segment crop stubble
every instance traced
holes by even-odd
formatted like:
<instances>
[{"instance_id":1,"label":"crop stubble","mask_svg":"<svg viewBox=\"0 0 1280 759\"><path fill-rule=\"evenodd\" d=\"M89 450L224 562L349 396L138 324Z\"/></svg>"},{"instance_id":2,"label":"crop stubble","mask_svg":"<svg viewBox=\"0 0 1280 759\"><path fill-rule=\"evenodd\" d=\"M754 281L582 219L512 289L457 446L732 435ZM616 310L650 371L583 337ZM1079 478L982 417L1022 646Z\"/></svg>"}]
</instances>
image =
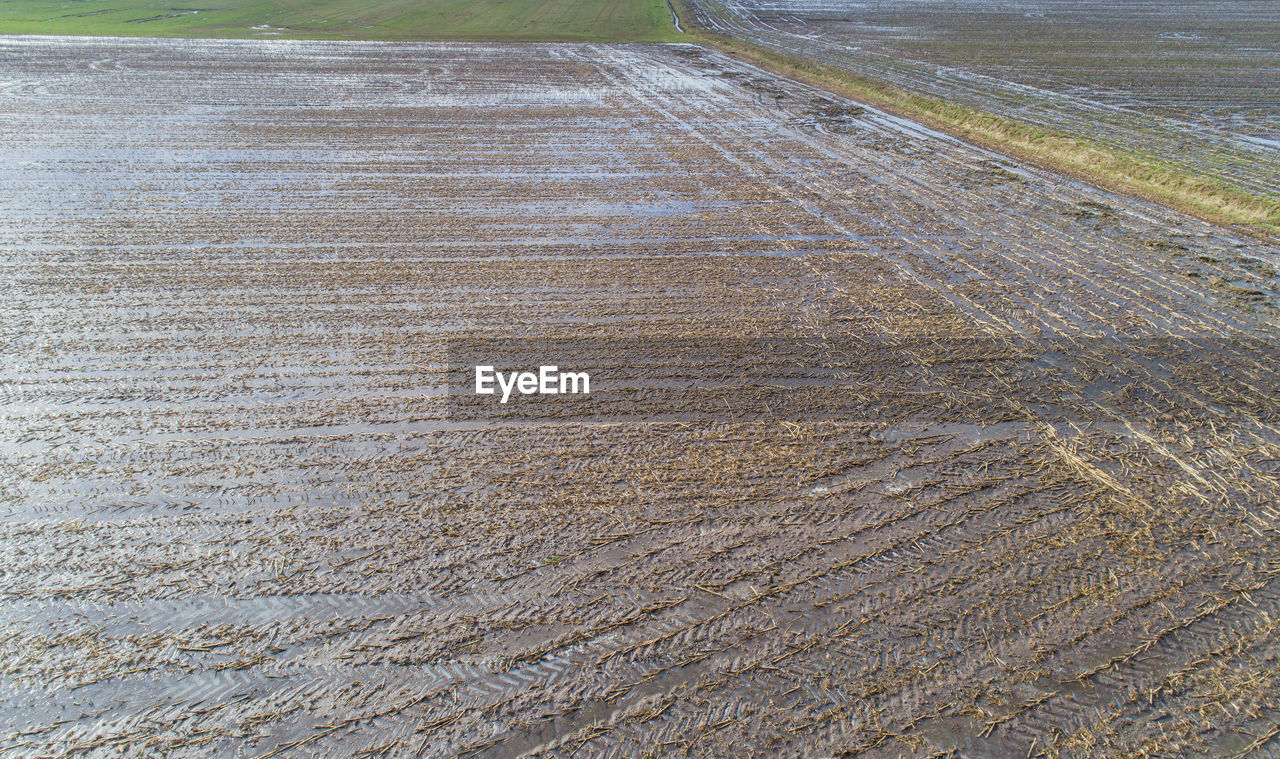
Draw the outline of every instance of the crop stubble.
<instances>
[{"instance_id":1,"label":"crop stubble","mask_svg":"<svg viewBox=\"0 0 1280 759\"><path fill-rule=\"evenodd\" d=\"M884 756L1262 752L1277 748L1277 550L1276 248L1012 165L941 136L693 47L4 39L3 370L3 750L16 754L320 755L853 754ZM599 361L604 392L495 412L443 392L454 357L504 341ZM631 371L608 388L610 365Z\"/></svg>"}]
</instances>

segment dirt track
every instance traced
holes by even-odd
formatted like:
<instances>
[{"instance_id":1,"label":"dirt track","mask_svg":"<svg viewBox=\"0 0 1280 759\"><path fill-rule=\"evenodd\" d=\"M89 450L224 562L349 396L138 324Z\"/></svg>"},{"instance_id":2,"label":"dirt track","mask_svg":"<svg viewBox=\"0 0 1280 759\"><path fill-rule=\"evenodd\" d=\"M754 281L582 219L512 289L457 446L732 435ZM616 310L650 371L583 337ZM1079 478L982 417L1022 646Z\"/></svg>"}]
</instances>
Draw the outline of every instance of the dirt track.
<instances>
[{"instance_id":1,"label":"dirt track","mask_svg":"<svg viewBox=\"0 0 1280 759\"><path fill-rule=\"evenodd\" d=\"M717 755L985 756L1257 753L1280 751L1280 653L1278 248L1233 238L1188 218L1030 172L921 129L687 46L502 46L17 39L0 39L0 283L4 352L1 750L12 755L328 756ZM459 394L462 357L487 351L530 359L552 349L594 370L601 392L498 411Z\"/></svg>"}]
</instances>

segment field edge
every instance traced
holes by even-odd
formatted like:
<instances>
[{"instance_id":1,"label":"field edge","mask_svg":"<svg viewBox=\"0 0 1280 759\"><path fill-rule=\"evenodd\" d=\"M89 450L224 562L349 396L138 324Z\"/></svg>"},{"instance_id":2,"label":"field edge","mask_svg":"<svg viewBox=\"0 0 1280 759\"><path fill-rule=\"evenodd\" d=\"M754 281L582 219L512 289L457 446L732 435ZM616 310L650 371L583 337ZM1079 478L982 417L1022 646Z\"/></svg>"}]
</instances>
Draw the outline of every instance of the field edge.
<instances>
[{"instance_id":1,"label":"field edge","mask_svg":"<svg viewBox=\"0 0 1280 759\"><path fill-rule=\"evenodd\" d=\"M974 108L915 93L831 65L780 53L746 41L690 25L692 16L684 0L672 0L689 42L706 46L777 75L787 77L902 117L1000 154L1118 194L1158 204L1262 240L1280 240L1280 199L1248 192L1214 178L1166 166L1156 159L1068 134L1030 125Z\"/></svg>"}]
</instances>

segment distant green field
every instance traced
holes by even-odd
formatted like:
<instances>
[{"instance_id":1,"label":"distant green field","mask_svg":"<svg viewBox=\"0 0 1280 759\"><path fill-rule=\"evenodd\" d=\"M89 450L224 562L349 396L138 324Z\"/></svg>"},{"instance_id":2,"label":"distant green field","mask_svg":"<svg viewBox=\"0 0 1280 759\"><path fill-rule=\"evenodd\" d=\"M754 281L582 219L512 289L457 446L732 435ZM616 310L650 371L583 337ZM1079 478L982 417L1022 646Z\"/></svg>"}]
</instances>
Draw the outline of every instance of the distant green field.
<instances>
[{"instance_id":1,"label":"distant green field","mask_svg":"<svg viewBox=\"0 0 1280 759\"><path fill-rule=\"evenodd\" d=\"M672 41L678 39L665 0L1 0L0 5L0 33L147 36L344 39L443 40Z\"/></svg>"}]
</instances>

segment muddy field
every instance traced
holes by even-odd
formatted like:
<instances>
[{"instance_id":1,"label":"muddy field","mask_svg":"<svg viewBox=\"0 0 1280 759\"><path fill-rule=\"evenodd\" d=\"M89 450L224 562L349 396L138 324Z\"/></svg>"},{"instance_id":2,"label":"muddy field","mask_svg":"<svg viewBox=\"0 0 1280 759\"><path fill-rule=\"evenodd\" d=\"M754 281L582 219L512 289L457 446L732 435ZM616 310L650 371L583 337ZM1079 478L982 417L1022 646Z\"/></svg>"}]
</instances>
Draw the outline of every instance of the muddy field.
<instances>
[{"instance_id":1,"label":"muddy field","mask_svg":"<svg viewBox=\"0 0 1280 759\"><path fill-rule=\"evenodd\" d=\"M1280 557L1276 505L1280 491L1280 248L1227 236L1197 221L1032 172L913 125L687 46L503 46L0 38L1 470L0 751L11 756L938 756L1269 755L1280 751ZM498 408L466 393L466 359L547 360L590 367L599 392Z\"/></svg>"},{"instance_id":2,"label":"muddy field","mask_svg":"<svg viewBox=\"0 0 1280 759\"><path fill-rule=\"evenodd\" d=\"M824 62L913 91L1149 155L1259 192L1280 194L1280 25L1267 21L1280 17L1280 4L1274 0L1240 0L1205 2L1042 0L1003 2L988 0L879 0L860 4L834 0L687 0L696 24L787 53Z\"/></svg>"}]
</instances>

